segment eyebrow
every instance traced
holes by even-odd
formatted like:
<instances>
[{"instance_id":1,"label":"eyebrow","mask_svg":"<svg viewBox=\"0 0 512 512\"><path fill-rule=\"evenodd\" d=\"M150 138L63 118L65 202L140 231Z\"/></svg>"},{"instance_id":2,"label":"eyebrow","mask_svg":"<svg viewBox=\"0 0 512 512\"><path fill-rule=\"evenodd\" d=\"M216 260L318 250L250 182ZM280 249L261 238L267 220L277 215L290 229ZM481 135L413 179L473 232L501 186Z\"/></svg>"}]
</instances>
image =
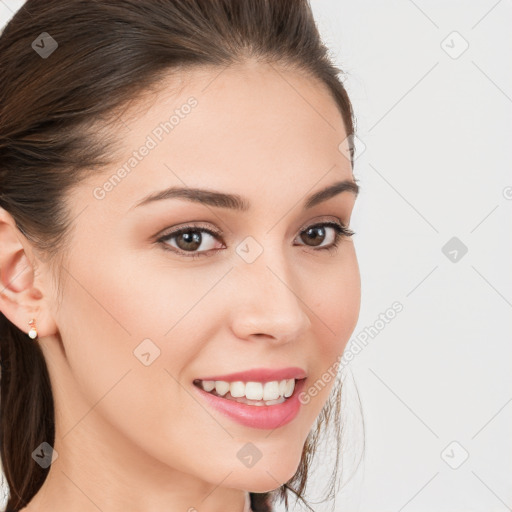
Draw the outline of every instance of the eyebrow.
<instances>
[{"instance_id":1,"label":"eyebrow","mask_svg":"<svg viewBox=\"0 0 512 512\"><path fill-rule=\"evenodd\" d=\"M227 208L242 212L248 211L251 207L250 202L239 195L198 188L182 187L171 187L159 192L147 196L137 203L134 208L154 202L169 199L183 199L219 208ZM349 192L357 196L359 193L359 187L354 181L344 180L335 183L307 197L303 203L303 209L307 210L343 192Z\"/></svg>"}]
</instances>

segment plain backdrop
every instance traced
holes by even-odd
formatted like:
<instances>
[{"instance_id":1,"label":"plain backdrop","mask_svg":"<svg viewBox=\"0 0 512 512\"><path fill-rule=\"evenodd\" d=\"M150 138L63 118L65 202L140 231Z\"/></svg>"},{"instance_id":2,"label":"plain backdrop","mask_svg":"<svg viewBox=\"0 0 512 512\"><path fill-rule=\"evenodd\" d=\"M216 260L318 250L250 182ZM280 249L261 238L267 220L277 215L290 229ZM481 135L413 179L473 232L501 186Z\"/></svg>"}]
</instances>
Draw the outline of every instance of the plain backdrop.
<instances>
[{"instance_id":1,"label":"plain backdrop","mask_svg":"<svg viewBox=\"0 0 512 512\"><path fill-rule=\"evenodd\" d=\"M347 348L356 355L345 369L344 396L343 485L337 493L334 511L385 512L504 512L512 508L512 271L512 69L509 63L512 47L509 29L512 18L511 0L440 1L413 0L311 0L320 31L343 75L357 118L356 160L354 173L362 189L351 221L362 277L362 299L360 319ZM310 498L319 499L331 473L332 444L326 444L311 487ZM4 25L23 2L0 0L0 25ZM397 302L404 308L387 323L377 321ZM331 510L332 502L312 506L317 511ZM356 349L365 334L366 345Z\"/></svg>"}]
</instances>

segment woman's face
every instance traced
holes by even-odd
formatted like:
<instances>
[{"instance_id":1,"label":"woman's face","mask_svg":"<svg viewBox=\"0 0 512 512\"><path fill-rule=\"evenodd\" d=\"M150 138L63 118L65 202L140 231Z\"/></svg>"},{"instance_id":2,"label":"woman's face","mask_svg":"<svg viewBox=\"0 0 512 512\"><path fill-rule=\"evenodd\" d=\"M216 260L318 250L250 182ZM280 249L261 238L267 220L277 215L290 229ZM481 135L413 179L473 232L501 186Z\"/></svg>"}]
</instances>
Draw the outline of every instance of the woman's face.
<instances>
[{"instance_id":1,"label":"woman's face","mask_svg":"<svg viewBox=\"0 0 512 512\"><path fill-rule=\"evenodd\" d=\"M57 416L56 452L61 449L64 464L69 453L90 453L82 465L91 467L91 479L100 466L116 464L115 475L139 473L140 487L146 489L145 479L159 485L182 478L211 485L262 492L277 488L296 473L304 443L334 384L321 376L334 368L358 320L361 282L352 238L340 235L338 247L332 249L337 232L332 223L349 225L356 195L351 189L330 195L305 208L308 198L338 182L353 180L342 117L324 86L297 73L260 64L190 72L179 89L173 80L148 103L138 105L137 115L125 115L117 133L124 149L114 165L80 183L69 196L73 228L62 274L62 301L55 290L50 306L60 336L41 339L54 387ZM288 368L301 369L306 377L300 388L305 392L316 383L318 388L300 403L295 394L282 405L235 405L235 400L207 395L193 381L264 368L271 373L230 379L265 383L299 374L273 373ZM195 202L191 189L197 188L213 192ZM219 199L216 194L237 195L246 209L232 200ZM162 193L173 186L186 191L176 195ZM172 232L191 225L184 234L172 236ZM219 410L212 402L227 405L227 412ZM258 392L258 383L241 389ZM160 193L160 199L146 199Z\"/></svg>"}]
</instances>

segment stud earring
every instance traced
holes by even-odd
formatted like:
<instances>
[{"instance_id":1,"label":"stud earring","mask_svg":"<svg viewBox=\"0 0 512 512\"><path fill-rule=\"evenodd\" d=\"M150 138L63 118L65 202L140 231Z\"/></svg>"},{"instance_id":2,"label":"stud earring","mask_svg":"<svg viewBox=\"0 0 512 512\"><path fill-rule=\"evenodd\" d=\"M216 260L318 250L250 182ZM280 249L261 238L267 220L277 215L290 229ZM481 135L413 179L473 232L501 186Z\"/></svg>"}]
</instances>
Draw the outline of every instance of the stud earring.
<instances>
[{"instance_id":1,"label":"stud earring","mask_svg":"<svg viewBox=\"0 0 512 512\"><path fill-rule=\"evenodd\" d=\"M35 319L33 319L29 321L29 325L31 325L31 327L28 333L28 336L32 339L36 339L37 337L37 331L35 325Z\"/></svg>"}]
</instances>

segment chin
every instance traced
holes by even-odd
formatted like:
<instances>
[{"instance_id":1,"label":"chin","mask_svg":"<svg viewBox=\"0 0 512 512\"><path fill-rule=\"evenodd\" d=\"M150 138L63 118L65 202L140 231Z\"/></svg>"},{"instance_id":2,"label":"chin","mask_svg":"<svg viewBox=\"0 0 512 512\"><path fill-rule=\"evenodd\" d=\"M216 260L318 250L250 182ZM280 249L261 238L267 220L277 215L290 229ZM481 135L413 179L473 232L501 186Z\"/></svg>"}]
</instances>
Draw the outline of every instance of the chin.
<instances>
[{"instance_id":1,"label":"chin","mask_svg":"<svg viewBox=\"0 0 512 512\"><path fill-rule=\"evenodd\" d=\"M249 492L254 493L264 493L273 491L280 487L283 484L280 484L271 478L269 479L262 479L262 482L256 482L252 480L246 485L244 489Z\"/></svg>"},{"instance_id":2,"label":"chin","mask_svg":"<svg viewBox=\"0 0 512 512\"><path fill-rule=\"evenodd\" d=\"M247 491L257 493L262 493L274 491L287 482L295 475L297 468L292 468L288 471L282 471L286 468L280 468L280 471L269 469L263 467L253 473L256 467L248 473L248 478L240 475L230 482L233 487L242 488Z\"/></svg>"}]
</instances>

